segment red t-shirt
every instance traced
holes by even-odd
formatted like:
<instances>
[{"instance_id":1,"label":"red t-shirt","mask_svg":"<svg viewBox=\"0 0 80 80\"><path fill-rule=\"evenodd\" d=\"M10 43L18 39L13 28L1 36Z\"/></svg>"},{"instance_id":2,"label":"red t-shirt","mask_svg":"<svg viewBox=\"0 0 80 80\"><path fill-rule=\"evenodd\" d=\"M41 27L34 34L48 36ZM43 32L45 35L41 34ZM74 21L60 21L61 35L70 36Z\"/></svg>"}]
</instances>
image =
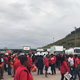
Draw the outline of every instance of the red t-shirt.
<instances>
[{"instance_id":1,"label":"red t-shirt","mask_svg":"<svg viewBox=\"0 0 80 80\"><path fill-rule=\"evenodd\" d=\"M48 58L45 58L45 66L49 67L47 66L49 66L49 62Z\"/></svg>"},{"instance_id":2,"label":"red t-shirt","mask_svg":"<svg viewBox=\"0 0 80 80\"><path fill-rule=\"evenodd\" d=\"M74 68L75 66L75 57L74 54L72 58L74 59Z\"/></svg>"},{"instance_id":3,"label":"red t-shirt","mask_svg":"<svg viewBox=\"0 0 80 80\"><path fill-rule=\"evenodd\" d=\"M14 80L33 80L33 77L32 76L27 69L27 68L22 65L21 66L20 65L16 71L14 78Z\"/></svg>"},{"instance_id":4,"label":"red t-shirt","mask_svg":"<svg viewBox=\"0 0 80 80\"><path fill-rule=\"evenodd\" d=\"M6 63L7 65L8 63L8 57L5 57L4 59Z\"/></svg>"},{"instance_id":5,"label":"red t-shirt","mask_svg":"<svg viewBox=\"0 0 80 80\"><path fill-rule=\"evenodd\" d=\"M53 62L55 65L56 61L56 57L54 56L55 57L51 57L50 61L52 65Z\"/></svg>"},{"instance_id":6,"label":"red t-shirt","mask_svg":"<svg viewBox=\"0 0 80 80\"><path fill-rule=\"evenodd\" d=\"M15 70L21 65L20 60L19 60L15 62L13 66L14 71Z\"/></svg>"},{"instance_id":7,"label":"red t-shirt","mask_svg":"<svg viewBox=\"0 0 80 80\"><path fill-rule=\"evenodd\" d=\"M54 55L54 64L56 64L56 57Z\"/></svg>"},{"instance_id":8,"label":"red t-shirt","mask_svg":"<svg viewBox=\"0 0 80 80\"><path fill-rule=\"evenodd\" d=\"M60 70L61 74L66 74L64 73L69 72L69 68L66 61L63 61L62 65L61 63L60 66Z\"/></svg>"},{"instance_id":9,"label":"red t-shirt","mask_svg":"<svg viewBox=\"0 0 80 80\"><path fill-rule=\"evenodd\" d=\"M75 66L73 67L78 67L77 63L78 65L79 63L79 61L78 56L75 60Z\"/></svg>"},{"instance_id":10,"label":"red t-shirt","mask_svg":"<svg viewBox=\"0 0 80 80\"><path fill-rule=\"evenodd\" d=\"M28 57L29 61L28 67L32 67L32 58Z\"/></svg>"}]
</instances>

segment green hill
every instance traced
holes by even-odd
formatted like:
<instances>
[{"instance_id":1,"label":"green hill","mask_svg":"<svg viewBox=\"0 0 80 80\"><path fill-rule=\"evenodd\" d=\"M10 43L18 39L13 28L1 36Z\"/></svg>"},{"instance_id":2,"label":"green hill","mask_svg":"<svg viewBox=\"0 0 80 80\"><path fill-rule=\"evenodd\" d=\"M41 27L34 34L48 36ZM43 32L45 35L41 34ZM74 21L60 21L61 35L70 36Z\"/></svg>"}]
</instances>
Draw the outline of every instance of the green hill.
<instances>
[{"instance_id":1,"label":"green hill","mask_svg":"<svg viewBox=\"0 0 80 80\"><path fill-rule=\"evenodd\" d=\"M54 45L63 45L66 49L67 47L67 49L71 47L75 47L75 31L72 31L71 33L66 36L66 37L62 39L57 41L57 42L46 45L48 46L41 47L44 48L49 48ZM80 47L80 28L77 28L76 31L76 47Z\"/></svg>"}]
</instances>

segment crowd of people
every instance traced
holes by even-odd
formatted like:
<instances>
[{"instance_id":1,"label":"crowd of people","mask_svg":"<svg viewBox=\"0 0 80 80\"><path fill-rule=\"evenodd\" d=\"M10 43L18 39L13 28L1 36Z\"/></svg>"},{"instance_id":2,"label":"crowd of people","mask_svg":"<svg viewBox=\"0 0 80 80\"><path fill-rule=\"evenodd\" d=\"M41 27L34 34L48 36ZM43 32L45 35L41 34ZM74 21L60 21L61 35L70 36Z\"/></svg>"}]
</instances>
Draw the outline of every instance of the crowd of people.
<instances>
[{"instance_id":1,"label":"crowd of people","mask_svg":"<svg viewBox=\"0 0 80 80\"><path fill-rule=\"evenodd\" d=\"M4 79L3 76L4 71L8 72L8 75L12 75L10 76L14 77L14 80L33 80L33 78L31 74L31 69L33 66L34 64L36 67L36 68L34 72L38 71L37 72L37 75L42 75L44 74L43 71L45 68L45 77L48 78L48 73L52 75L56 75L56 69L57 67L61 74L61 80L64 80L64 76L66 73L67 72L71 74L72 76L70 80L76 80L78 74L78 79L80 80L80 55L71 55L73 54L69 55L64 55L66 54L61 55L57 53L56 55L50 54L48 51L48 54L41 55L40 53L40 55L36 55L32 52L31 52L27 54L26 53L24 54L16 54L18 55L12 54L8 54L8 53L4 55L2 54L0 54L0 80L3 79ZM50 68L51 72L48 71ZM67 80L66 77L65 79Z\"/></svg>"}]
</instances>

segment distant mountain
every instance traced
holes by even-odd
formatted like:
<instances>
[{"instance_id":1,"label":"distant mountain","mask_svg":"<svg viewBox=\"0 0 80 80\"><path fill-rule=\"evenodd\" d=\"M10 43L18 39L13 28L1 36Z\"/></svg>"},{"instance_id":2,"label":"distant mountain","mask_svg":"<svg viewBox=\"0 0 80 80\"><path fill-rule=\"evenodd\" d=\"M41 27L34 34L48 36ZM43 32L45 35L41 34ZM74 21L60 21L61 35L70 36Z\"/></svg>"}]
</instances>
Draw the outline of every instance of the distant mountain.
<instances>
[{"instance_id":1,"label":"distant mountain","mask_svg":"<svg viewBox=\"0 0 80 80\"><path fill-rule=\"evenodd\" d=\"M72 31L71 33L66 36L66 37L62 39L57 41L57 42L49 44L47 46L41 47L44 48L49 48L54 45L62 45L66 48L68 49L69 48L75 47L75 31ZM76 47L80 47L80 28L77 28L76 31Z\"/></svg>"}]
</instances>

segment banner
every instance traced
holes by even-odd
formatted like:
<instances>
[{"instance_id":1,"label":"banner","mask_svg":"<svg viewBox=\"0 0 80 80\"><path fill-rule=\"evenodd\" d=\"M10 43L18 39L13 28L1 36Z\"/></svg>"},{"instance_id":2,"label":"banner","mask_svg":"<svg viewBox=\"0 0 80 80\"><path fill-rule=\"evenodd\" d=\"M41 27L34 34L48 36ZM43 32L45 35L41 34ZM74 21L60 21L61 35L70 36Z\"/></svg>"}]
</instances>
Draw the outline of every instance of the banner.
<instances>
[{"instance_id":1,"label":"banner","mask_svg":"<svg viewBox=\"0 0 80 80\"><path fill-rule=\"evenodd\" d=\"M69 79L73 76L67 72L64 76L66 79L71 80Z\"/></svg>"},{"instance_id":2,"label":"banner","mask_svg":"<svg viewBox=\"0 0 80 80\"><path fill-rule=\"evenodd\" d=\"M2 62L2 65L1 63L0 67L1 69L4 65L4 62Z\"/></svg>"},{"instance_id":3,"label":"banner","mask_svg":"<svg viewBox=\"0 0 80 80\"><path fill-rule=\"evenodd\" d=\"M31 68L31 70L33 73L36 69L35 63Z\"/></svg>"}]
</instances>

